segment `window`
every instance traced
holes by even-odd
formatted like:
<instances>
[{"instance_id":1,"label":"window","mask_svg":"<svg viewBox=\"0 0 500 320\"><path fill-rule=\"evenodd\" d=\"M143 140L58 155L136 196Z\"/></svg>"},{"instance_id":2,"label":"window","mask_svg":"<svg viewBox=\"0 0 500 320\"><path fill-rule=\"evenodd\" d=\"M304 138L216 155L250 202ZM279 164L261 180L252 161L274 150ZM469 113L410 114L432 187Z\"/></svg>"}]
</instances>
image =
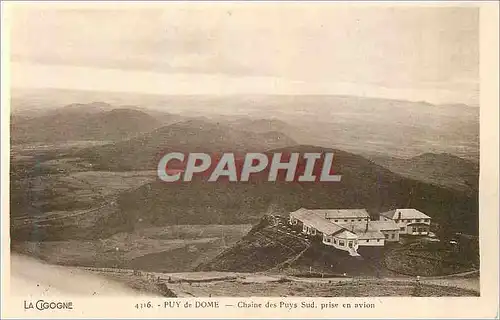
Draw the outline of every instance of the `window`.
<instances>
[{"instance_id":1,"label":"window","mask_svg":"<svg viewBox=\"0 0 500 320\"><path fill-rule=\"evenodd\" d=\"M334 244L337 244L337 239L334 238L333 241Z\"/></svg>"},{"instance_id":2,"label":"window","mask_svg":"<svg viewBox=\"0 0 500 320\"><path fill-rule=\"evenodd\" d=\"M346 220L345 218L344 222L348 222L347 218Z\"/></svg>"},{"instance_id":3,"label":"window","mask_svg":"<svg viewBox=\"0 0 500 320\"><path fill-rule=\"evenodd\" d=\"M377 239L377 242L380 242L380 239Z\"/></svg>"},{"instance_id":4,"label":"window","mask_svg":"<svg viewBox=\"0 0 500 320\"><path fill-rule=\"evenodd\" d=\"M384 235L387 240L389 237L389 236L390 235L386 234Z\"/></svg>"},{"instance_id":5,"label":"window","mask_svg":"<svg viewBox=\"0 0 500 320\"><path fill-rule=\"evenodd\" d=\"M399 220L397 219L396 218L395 223L399 223Z\"/></svg>"},{"instance_id":6,"label":"window","mask_svg":"<svg viewBox=\"0 0 500 320\"><path fill-rule=\"evenodd\" d=\"M316 229L312 228L311 229L311 235L316 235Z\"/></svg>"},{"instance_id":7,"label":"window","mask_svg":"<svg viewBox=\"0 0 500 320\"><path fill-rule=\"evenodd\" d=\"M424 219L424 222L429 222L429 219Z\"/></svg>"},{"instance_id":8,"label":"window","mask_svg":"<svg viewBox=\"0 0 500 320\"><path fill-rule=\"evenodd\" d=\"M358 221L362 221L362 219L358 219Z\"/></svg>"},{"instance_id":9,"label":"window","mask_svg":"<svg viewBox=\"0 0 500 320\"><path fill-rule=\"evenodd\" d=\"M344 246L345 244L345 242L341 240L339 240L339 244L340 246Z\"/></svg>"},{"instance_id":10,"label":"window","mask_svg":"<svg viewBox=\"0 0 500 320\"><path fill-rule=\"evenodd\" d=\"M349 241L348 243L348 247L351 248L353 247L353 245L352 241Z\"/></svg>"},{"instance_id":11,"label":"window","mask_svg":"<svg viewBox=\"0 0 500 320\"><path fill-rule=\"evenodd\" d=\"M405 229L405 227L400 227L400 231L404 231Z\"/></svg>"},{"instance_id":12,"label":"window","mask_svg":"<svg viewBox=\"0 0 500 320\"><path fill-rule=\"evenodd\" d=\"M338 222L338 220L335 220L335 222Z\"/></svg>"},{"instance_id":13,"label":"window","mask_svg":"<svg viewBox=\"0 0 500 320\"><path fill-rule=\"evenodd\" d=\"M395 234L391 234L391 238L394 239L395 239Z\"/></svg>"},{"instance_id":14,"label":"window","mask_svg":"<svg viewBox=\"0 0 500 320\"><path fill-rule=\"evenodd\" d=\"M368 239L364 241L368 243L370 240Z\"/></svg>"}]
</instances>

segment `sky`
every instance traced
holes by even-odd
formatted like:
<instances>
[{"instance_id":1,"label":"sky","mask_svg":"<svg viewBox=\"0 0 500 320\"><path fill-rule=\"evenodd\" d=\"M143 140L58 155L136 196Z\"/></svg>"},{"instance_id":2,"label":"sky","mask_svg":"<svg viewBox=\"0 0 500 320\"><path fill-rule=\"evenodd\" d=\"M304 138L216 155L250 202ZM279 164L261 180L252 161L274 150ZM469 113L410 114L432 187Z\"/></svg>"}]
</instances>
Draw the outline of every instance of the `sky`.
<instances>
[{"instance_id":1,"label":"sky","mask_svg":"<svg viewBox=\"0 0 500 320\"><path fill-rule=\"evenodd\" d=\"M415 7L391 4L391 7L358 4L322 3L180 3L173 3L111 6L103 4L81 5L77 7L67 4L37 6L26 3L11 6L10 22L11 34L11 82L13 87L75 89L163 94L341 94L445 103L464 103L477 106L479 93L479 9L470 7Z\"/></svg>"}]
</instances>

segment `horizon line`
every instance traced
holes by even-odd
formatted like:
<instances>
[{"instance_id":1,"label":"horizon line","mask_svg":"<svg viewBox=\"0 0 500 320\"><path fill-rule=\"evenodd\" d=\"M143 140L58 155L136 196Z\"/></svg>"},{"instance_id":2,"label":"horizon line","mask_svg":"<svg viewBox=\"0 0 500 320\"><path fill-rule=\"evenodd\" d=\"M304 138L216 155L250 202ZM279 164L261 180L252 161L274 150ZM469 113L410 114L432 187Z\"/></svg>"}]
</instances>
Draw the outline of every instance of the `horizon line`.
<instances>
[{"instance_id":1,"label":"horizon line","mask_svg":"<svg viewBox=\"0 0 500 320\"><path fill-rule=\"evenodd\" d=\"M133 91L111 90L97 90L82 88L77 89L75 88L38 87L33 87L11 86L11 99L13 99L12 94L13 91L57 91L80 92L90 92L99 93L118 94L137 95L161 97L217 97L221 98L228 97L267 97L276 96L287 97L285 96L294 97L345 97L361 99L396 101L414 103L426 104L434 106L462 106L472 108L480 108L480 103L476 104L454 101L443 103L433 103L424 99L420 100L414 100L398 98L391 98L376 96L365 96L340 93L320 93L316 94L312 93L231 93L224 94L218 93L209 94L205 93L158 93ZM95 102L106 102L104 101L92 101Z\"/></svg>"}]
</instances>

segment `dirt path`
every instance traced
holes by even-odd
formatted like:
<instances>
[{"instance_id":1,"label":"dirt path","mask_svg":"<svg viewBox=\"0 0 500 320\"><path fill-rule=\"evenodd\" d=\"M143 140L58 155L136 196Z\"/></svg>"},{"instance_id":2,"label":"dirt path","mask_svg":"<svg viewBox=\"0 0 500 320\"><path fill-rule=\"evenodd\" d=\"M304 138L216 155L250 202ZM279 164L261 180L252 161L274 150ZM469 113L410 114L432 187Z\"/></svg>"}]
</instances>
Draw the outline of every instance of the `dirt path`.
<instances>
[{"instance_id":1,"label":"dirt path","mask_svg":"<svg viewBox=\"0 0 500 320\"><path fill-rule=\"evenodd\" d=\"M422 277L419 279L420 283L425 284L432 284L442 286L453 287L475 291L480 293L480 284L479 277L475 278L462 278L458 276L455 278L450 277L446 278L430 278ZM408 282L410 284L415 284L417 279L414 277L402 277L380 278L308 278L290 277L286 278L297 282L324 283L333 283L349 281L356 282L371 281L375 280L380 281Z\"/></svg>"},{"instance_id":2,"label":"dirt path","mask_svg":"<svg viewBox=\"0 0 500 320\"><path fill-rule=\"evenodd\" d=\"M417 279L413 277L367 278L305 278L266 273L206 272L166 273L143 272L134 280L131 276L135 271L130 270L107 268L73 268L46 264L28 257L17 255L12 255L11 262L11 292L15 295L68 295L89 296L96 295L143 296L147 294L131 289L133 282L140 279L151 282L160 281L180 296L189 293L191 289L211 284L224 283L228 285L247 284L261 285L267 283L272 286L280 285L281 282L286 281L281 285L287 287L291 283L299 285L300 283L319 284L333 284L349 282L356 283L371 282L375 281L380 282L406 282L414 285ZM439 278L428 278L422 277L418 280L423 284L451 287L479 292L480 284L479 277L467 277L474 273L468 272L461 274ZM152 293L147 296L157 296Z\"/></svg>"},{"instance_id":3,"label":"dirt path","mask_svg":"<svg viewBox=\"0 0 500 320\"><path fill-rule=\"evenodd\" d=\"M480 292L480 282L479 278L444 278L442 279L426 279L422 280L422 283L427 284L433 284L443 286L455 287Z\"/></svg>"}]
</instances>

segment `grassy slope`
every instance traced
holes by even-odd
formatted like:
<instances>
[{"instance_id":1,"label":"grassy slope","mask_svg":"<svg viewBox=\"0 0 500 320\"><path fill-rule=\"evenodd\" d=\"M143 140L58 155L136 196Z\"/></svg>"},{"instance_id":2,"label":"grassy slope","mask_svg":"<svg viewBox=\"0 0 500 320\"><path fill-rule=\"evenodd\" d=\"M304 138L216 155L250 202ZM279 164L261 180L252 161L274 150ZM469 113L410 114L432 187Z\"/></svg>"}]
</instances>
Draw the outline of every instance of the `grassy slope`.
<instances>
[{"instance_id":1,"label":"grassy slope","mask_svg":"<svg viewBox=\"0 0 500 320\"><path fill-rule=\"evenodd\" d=\"M318 208L366 208L373 214L396 208L412 207L427 213L446 231L460 231L471 234L478 234L478 195L465 193L402 177L360 156L340 151L305 146L294 148L280 149L279 151L335 151L334 169L342 175L342 181L338 183L273 183L265 182L245 183L207 183L200 181L194 181L190 183L171 183L153 182L131 192L124 192L119 200L124 220L135 221L139 217L153 224L256 223L270 207L276 207L284 213L301 207Z\"/></svg>"},{"instance_id":2,"label":"grassy slope","mask_svg":"<svg viewBox=\"0 0 500 320\"><path fill-rule=\"evenodd\" d=\"M389 169L394 172L410 178L470 193L477 193L479 188L479 164L450 154L440 154L426 153L419 156L413 157L409 159L403 159L387 157L372 157L375 162Z\"/></svg>"},{"instance_id":3,"label":"grassy slope","mask_svg":"<svg viewBox=\"0 0 500 320\"><path fill-rule=\"evenodd\" d=\"M466 242L462 241L456 246L442 242L437 244L418 239L407 239L408 244L388 244L382 248L372 247L360 247L358 251L362 257L352 257L346 252L323 245L319 239L314 238L307 241L303 241L303 235L296 236L286 224L286 219L280 218L283 224L277 225L273 216L266 216L244 237L233 246L207 263L202 264L195 270L202 271L220 271L249 272L270 271L285 272L290 274L308 276L311 272L317 276L326 275L337 275L379 277L389 277L401 275L439 276L473 270L479 266L479 259L478 252L473 250Z\"/></svg>"}]
</instances>

